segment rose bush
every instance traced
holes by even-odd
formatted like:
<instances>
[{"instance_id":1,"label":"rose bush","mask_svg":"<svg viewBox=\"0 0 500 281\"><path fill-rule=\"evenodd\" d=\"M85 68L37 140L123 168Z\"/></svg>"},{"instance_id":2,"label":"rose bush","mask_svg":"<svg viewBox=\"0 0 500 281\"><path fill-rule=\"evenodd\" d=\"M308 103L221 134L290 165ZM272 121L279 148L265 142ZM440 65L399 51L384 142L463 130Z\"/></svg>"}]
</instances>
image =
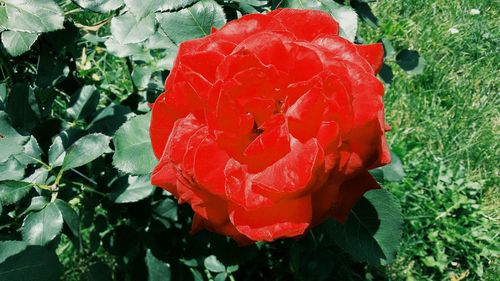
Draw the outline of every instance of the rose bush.
<instances>
[{"instance_id":1,"label":"rose bush","mask_svg":"<svg viewBox=\"0 0 500 281\"><path fill-rule=\"evenodd\" d=\"M339 24L326 12L309 10L277 9L265 15L255 14L244 16L227 24L206 37L182 43L172 70L165 84L165 92L157 98L153 106L150 134L154 152L159 161L152 175L152 183L167 190L182 202L189 202L194 212L192 227L194 232L204 228L230 236L240 243L297 236L329 217L344 221L352 207L365 191L380 187L367 171L390 162L390 155L384 134L388 129L383 116L383 85L375 76L382 65L383 49L381 44L360 45L354 44L339 36Z\"/></svg>"}]
</instances>

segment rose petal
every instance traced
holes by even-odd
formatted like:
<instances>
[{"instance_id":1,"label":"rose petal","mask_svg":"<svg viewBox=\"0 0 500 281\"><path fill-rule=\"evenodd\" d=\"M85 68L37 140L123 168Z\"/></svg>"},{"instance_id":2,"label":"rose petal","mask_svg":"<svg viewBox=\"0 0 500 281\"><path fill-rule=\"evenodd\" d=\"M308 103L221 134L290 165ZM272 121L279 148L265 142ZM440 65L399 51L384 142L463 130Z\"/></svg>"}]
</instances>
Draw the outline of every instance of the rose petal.
<instances>
[{"instance_id":1,"label":"rose petal","mask_svg":"<svg viewBox=\"0 0 500 281\"><path fill-rule=\"evenodd\" d=\"M245 162L249 167L249 171L254 172L259 171L273 164L290 151L290 137L286 123L282 115L278 115L273 119L262 125L263 132L257 136L253 142L248 145L243 154L246 157ZM274 119L279 119L279 121L275 121Z\"/></svg>"},{"instance_id":2,"label":"rose petal","mask_svg":"<svg viewBox=\"0 0 500 281\"><path fill-rule=\"evenodd\" d=\"M380 43L375 43L377 44L360 45L356 45L356 48L359 54L369 63L373 70L373 73L376 74L380 71L381 68L383 63L384 53L383 45Z\"/></svg>"},{"instance_id":3,"label":"rose petal","mask_svg":"<svg viewBox=\"0 0 500 281\"><path fill-rule=\"evenodd\" d=\"M339 59L347 61L351 63L356 64L362 68L366 71L372 73L373 70L369 63L359 54L357 46L363 46L361 45L355 45L346 39L339 36L324 35L317 38L315 38L313 42L317 45L322 47L329 52L324 52L319 49L316 49L319 55L325 65L336 64L335 60Z\"/></svg>"},{"instance_id":4,"label":"rose petal","mask_svg":"<svg viewBox=\"0 0 500 281\"><path fill-rule=\"evenodd\" d=\"M162 158L155 168L152 173L151 179L151 183L156 186L158 186L170 192L173 196L178 197L176 185L177 175L176 177L177 172L175 168L169 159L166 157Z\"/></svg>"},{"instance_id":5,"label":"rose petal","mask_svg":"<svg viewBox=\"0 0 500 281\"><path fill-rule=\"evenodd\" d=\"M225 182L224 169L229 159L230 159L226 152L219 148L216 142L209 137L207 137L202 141L197 150L194 159L194 172L196 181L204 190L217 195L225 195Z\"/></svg>"},{"instance_id":6,"label":"rose petal","mask_svg":"<svg viewBox=\"0 0 500 281\"><path fill-rule=\"evenodd\" d=\"M252 240L257 241L271 241L285 237L291 237L303 234L310 225L311 217L312 213L311 200L309 196L301 197L277 202L271 206L248 211L236 204L229 204L229 208L230 220L239 232L245 235Z\"/></svg>"},{"instance_id":7,"label":"rose petal","mask_svg":"<svg viewBox=\"0 0 500 281\"><path fill-rule=\"evenodd\" d=\"M228 199L248 210L272 205L273 201L258 192L258 188L252 184L251 176L248 172L248 168L246 166L242 166L237 160L230 159L227 164L224 171L225 177L225 191Z\"/></svg>"},{"instance_id":8,"label":"rose petal","mask_svg":"<svg viewBox=\"0 0 500 281\"><path fill-rule=\"evenodd\" d=\"M321 123L325 106L324 98L319 88L314 88L302 96L292 105L287 109L286 115L290 131L293 136L303 142L305 142L316 135Z\"/></svg>"},{"instance_id":9,"label":"rose petal","mask_svg":"<svg viewBox=\"0 0 500 281\"><path fill-rule=\"evenodd\" d=\"M271 31L275 30L277 31L284 30L283 26L277 21L271 17L265 15L259 14L251 14L243 17L237 20L229 22L225 25L218 31L214 35L216 39L223 39L223 40L238 44L250 36L259 32L264 31Z\"/></svg>"},{"instance_id":10,"label":"rose petal","mask_svg":"<svg viewBox=\"0 0 500 281\"><path fill-rule=\"evenodd\" d=\"M203 51L198 53L188 54L183 56L179 58L179 63L189 68L193 71L200 74L204 77L210 82L214 83L216 78L216 70L218 66L226 56L216 51Z\"/></svg>"},{"instance_id":11,"label":"rose petal","mask_svg":"<svg viewBox=\"0 0 500 281\"><path fill-rule=\"evenodd\" d=\"M164 93L157 98L153 106L150 128L150 134L152 145L155 155L158 159L162 156L166 143L174 124L177 119L182 118L191 113L195 114L198 117L203 117L202 111L203 105L199 97L189 85L185 83L177 83L172 92Z\"/></svg>"},{"instance_id":12,"label":"rose petal","mask_svg":"<svg viewBox=\"0 0 500 281\"><path fill-rule=\"evenodd\" d=\"M175 122L174 127L171 133L166 146L165 151L162 158L169 158L171 162L178 164L181 163L187 150L187 144L192 135L196 133L203 125L195 118L193 114L190 114L184 118L180 119Z\"/></svg>"},{"instance_id":13,"label":"rose petal","mask_svg":"<svg viewBox=\"0 0 500 281\"><path fill-rule=\"evenodd\" d=\"M262 32L254 35L244 40L234 49L233 53L239 52L243 50L247 51L253 54L265 65L273 65L279 69L286 71L288 67L290 58L288 51L282 41L290 41L290 38L280 33Z\"/></svg>"},{"instance_id":14,"label":"rose petal","mask_svg":"<svg viewBox=\"0 0 500 281\"><path fill-rule=\"evenodd\" d=\"M319 56L314 50L311 45L293 42L294 43L285 43L285 45L289 50L289 55L295 59L289 64L289 69L290 79L293 81L298 81L309 80L314 76L320 73L324 68L323 64Z\"/></svg>"},{"instance_id":15,"label":"rose petal","mask_svg":"<svg viewBox=\"0 0 500 281\"><path fill-rule=\"evenodd\" d=\"M319 155L320 150L316 139L311 139L307 142L303 143L291 137L290 144L290 152L276 162L255 175L254 182L269 191L277 194L283 196L289 193L294 193L305 190L313 181L313 170L317 164L316 161L321 159Z\"/></svg>"}]
</instances>

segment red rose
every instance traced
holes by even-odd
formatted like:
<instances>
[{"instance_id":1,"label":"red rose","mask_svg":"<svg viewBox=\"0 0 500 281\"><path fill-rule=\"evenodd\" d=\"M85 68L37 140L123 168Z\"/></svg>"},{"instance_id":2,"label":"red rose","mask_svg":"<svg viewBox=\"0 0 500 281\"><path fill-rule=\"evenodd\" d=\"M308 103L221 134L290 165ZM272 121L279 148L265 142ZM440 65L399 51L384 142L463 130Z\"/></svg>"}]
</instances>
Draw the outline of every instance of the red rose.
<instances>
[{"instance_id":1,"label":"red rose","mask_svg":"<svg viewBox=\"0 0 500 281\"><path fill-rule=\"evenodd\" d=\"M278 9L267 14L251 14L226 24L223 28L206 37L182 43L173 68L166 82L165 91L154 103L150 131L153 148L159 162L152 175L152 183L167 190L182 202L188 202L194 211L192 231L204 228L230 236L240 243L262 240L271 241L279 238L297 236L330 216L344 222L352 207L365 191L379 187L367 170L389 163L390 157L384 134L387 129L383 117L383 85L375 76L382 64L383 50L381 44L356 45L338 36L339 25L328 13L311 10Z\"/></svg>"}]
</instances>

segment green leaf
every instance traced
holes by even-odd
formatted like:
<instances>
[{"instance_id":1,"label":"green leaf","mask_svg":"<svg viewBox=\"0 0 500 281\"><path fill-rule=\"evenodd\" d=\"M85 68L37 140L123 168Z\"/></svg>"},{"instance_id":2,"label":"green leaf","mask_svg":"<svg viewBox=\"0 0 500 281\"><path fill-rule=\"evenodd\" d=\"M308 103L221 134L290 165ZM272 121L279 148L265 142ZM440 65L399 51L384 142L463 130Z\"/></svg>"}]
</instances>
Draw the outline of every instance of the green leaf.
<instances>
[{"instance_id":1,"label":"green leaf","mask_svg":"<svg viewBox=\"0 0 500 281\"><path fill-rule=\"evenodd\" d=\"M327 222L329 227L329 235L335 241L338 246L351 255L354 260L360 262L367 262L373 265L389 263L394 259L401 238L403 221L399 204L392 194L387 191L382 189L368 191L364 195L357 203L351 211L347 220L344 224L331 220Z\"/></svg>"},{"instance_id":2,"label":"green leaf","mask_svg":"<svg viewBox=\"0 0 500 281\"><path fill-rule=\"evenodd\" d=\"M86 85L78 90L75 94L71 96L71 99L69 107L66 110L68 116L73 120L81 119L85 118L94 113L96 109L99 102L100 95L95 86L91 85Z\"/></svg>"},{"instance_id":3,"label":"green leaf","mask_svg":"<svg viewBox=\"0 0 500 281\"><path fill-rule=\"evenodd\" d=\"M4 104L6 100L7 94L7 88L6 83L0 83L0 110L4 110Z\"/></svg>"},{"instance_id":4,"label":"green leaf","mask_svg":"<svg viewBox=\"0 0 500 281\"><path fill-rule=\"evenodd\" d=\"M172 67L178 51L178 46L165 34L163 30L160 29L146 41L145 47L148 49L162 49L165 51L161 55L161 59L157 61L155 65L159 69L165 69L170 70Z\"/></svg>"},{"instance_id":5,"label":"green leaf","mask_svg":"<svg viewBox=\"0 0 500 281\"><path fill-rule=\"evenodd\" d=\"M12 89L9 94L6 105L6 111L9 115L11 121L14 128L23 130L28 131L32 130L37 124L40 118L40 114L34 91L28 84L18 83L13 85Z\"/></svg>"},{"instance_id":6,"label":"green leaf","mask_svg":"<svg viewBox=\"0 0 500 281\"><path fill-rule=\"evenodd\" d=\"M205 268L212 272L223 272L226 270L224 265L213 255L211 255L206 258L205 257L204 264Z\"/></svg>"},{"instance_id":7,"label":"green leaf","mask_svg":"<svg viewBox=\"0 0 500 281\"><path fill-rule=\"evenodd\" d=\"M370 7L367 3L362 3L366 1L353 1L351 5L355 10L357 13L371 28L376 29L378 26L378 21L376 17L373 13Z\"/></svg>"},{"instance_id":8,"label":"green leaf","mask_svg":"<svg viewBox=\"0 0 500 281\"><path fill-rule=\"evenodd\" d=\"M391 156L392 160L391 163L380 168L382 170L383 174L385 180L392 182L396 182L401 181L405 174L404 172L402 163L400 159L396 154L391 151Z\"/></svg>"},{"instance_id":9,"label":"green leaf","mask_svg":"<svg viewBox=\"0 0 500 281\"><path fill-rule=\"evenodd\" d=\"M153 68L149 66L135 66L133 70L131 75L133 83L137 86L138 89L142 90L146 89L150 80L151 76L153 72Z\"/></svg>"},{"instance_id":10,"label":"green leaf","mask_svg":"<svg viewBox=\"0 0 500 281\"><path fill-rule=\"evenodd\" d=\"M396 52L391 41L389 39L383 38L381 40L383 44L384 50L384 57L386 58L390 58L395 55Z\"/></svg>"},{"instance_id":11,"label":"green leaf","mask_svg":"<svg viewBox=\"0 0 500 281\"><path fill-rule=\"evenodd\" d=\"M126 57L130 56L135 57L143 57L148 55L147 51L142 48L144 47L140 44L122 44L112 37L109 38L109 39L105 41L105 45L107 49L107 52L115 56L120 57Z\"/></svg>"},{"instance_id":12,"label":"green leaf","mask_svg":"<svg viewBox=\"0 0 500 281\"><path fill-rule=\"evenodd\" d=\"M58 280L62 273L63 268L59 261L57 256L54 251L40 246L27 246L26 249L8 258L2 263L0 263L0 280L19 281L51 281Z\"/></svg>"},{"instance_id":13,"label":"green leaf","mask_svg":"<svg viewBox=\"0 0 500 281\"><path fill-rule=\"evenodd\" d=\"M81 166L86 164L94 160L103 154L109 149L109 145L110 137L102 134L91 134L85 136L81 138L71 145L67 151L62 164L62 169L67 170Z\"/></svg>"},{"instance_id":14,"label":"green leaf","mask_svg":"<svg viewBox=\"0 0 500 281\"><path fill-rule=\"evenodd\" d=\"M343 5L335 2L331 0L312 0L308 1L298 0L285 0L281 5L282 7L302 9L311 9L322 10L331 14L339 24L340 28L340 36L341 36L351 41L354 41L357 32L357 28L358 18L356 12L349 6Z\"/></svg>"},{"instance_id":15,"label":"green leaf","mask_svg":"<svg viewBox=\"0 0 500 281\"><path fill-rule=\"evenodd\" d=\"M0 163L0 181L9 180L20 180L24 177L25 171L25 166L21 163L14 157L10 157L7 161Z\"/></svg>"},{"instance_id":16,"label":"green leaf","mask_svg":"<svg viewBox=\"0 0 500 281\"><path fill-rule=\"evenodd\" d=\"M3 24L6 29L17 31L34 33L51 31L63 28L63 24L64 18L62 10L53 0L5 0L1 1L5 4L5 12L6 18Z\"/></svg>"},{"instance_id":17,"label":"green leaf","mask_svg":"<svg viewBox=\"0 0 500 281\"><path fill-rule=\"evenodd\" d=\"M156 17L161 27L168 37L178 44L184 41L203 37L209 35L212 27L220 28L226 23L224 11L223 11L222 7L212 0L203 0L189 7L176 12L168 13L158 13Z\"/></svg>"},{"instance_id":18,"label":"green leaf","mask_svg":"<svg viewBox=\"0 0 500 281\"><path fill-rule=\"evenodd\" d=\"M153 14L148 16L141 19L137 19L132 13L127 13L117 17L114 17L111 21L111 32L114 38L121 44L139 43L145 40L154 33L156 29L155 24L155 19Z\"/></svg>"},{"instance_id":19,"label":"green leaf","mask_svg":"<svg viewBox=\"0 0 500 281\"><path fill-rule=\"evenodd\" d=\"M15 255L26 249L28 245L26 242L22 241L0 241L0 264L5 261L8 257Z\"/></svg>"},{"instance_id":20,"label":"green leaf","mask_svg":"<svg viewBox=\"0 0 500 281\"><path fill-rule=\"evenodd\" d=\"M419 74L423 73L425 66L426 62L424 58L420 56L418 52L414 50L407 50L407 49L399 52L396 57L396 63L404 70L410 74Z\"/></svg>"},{"instance_id":21,"label":"green leaf","mask_svg":"<svg viewBox=\"0 0 500 281\"><path fill-rule=\"evenodd\" d=\"M31 183L19 181L2 181L0 184L0 200L3 205L9 205L17 202L27 195L32 187Z\"/></svg>"},{"instance_id":22,"label":"green leaf","mask_svg":"<svg viewBox=\"0 0 500 281\"><path fill-rule=\"evenodd\" d=\"M28 51L37 39L39 34L24 32L11 31L9 30L2 32L1 37L2 43L7 51L11 56L18 56Z\"/></svg>"},{"instance_id":23,"label":"green leaf","mask_svg":"<svg viewBox=\"0 0 500 281\"><path fill-rule=\"evenodd\" d=\"M177 0L175 1L162 1L163 3L159 8L158 10L161 11L169 11L176 10L187 7L188 6L200 0Z\"/></svg>"},{"instance_id":24,"label":"green leaf","mask_svg":"<svg viewBox=\"0 0 500 281\"><path fill-rule=\"evenodd\" d=\"M35 245L44 245L51 241L61 232L63 224L63 218L61 213L55 204L56 203L48 203L45 208L38 212L34 212L27 215L24 220L22 226L22 234L23 240L30 244Z\"/></svg>"},{"instance_id":25,"label":"green leaf","mask_svg":"<svg viewBox=\"0 0 500 281\"><path fill-rule=\"evenodd\" d=\"M0 111L0 163L5 161L12 155L18 154L24 150L23 145L28 141L28 137L20 135L10 124L8 116L4 111Z\"/></svg>"},{"instance_id":26,"label":"green leaf","mask_svg":"<svg viewBox=\"0 0 500 281\"><path fill-rule=\"evenodd\" d=\"M35 137L31 136L30 137L27 143L23 146L23 151L19 153L14 155L14 158L24 165L32 164L41 162L41 156L42 152L40 147Z\"/></svg>"},{"instance_id":27,"label":"green leaf","mask_svg":"<svg viewBox=\"0 0 500 281\"><path fill-rule=\"evenodd\" d=\"M135 16L139 18L143 18L143 17L153 13L160 8L165 1L163 0L145 0L141 1L129 0L124 0L124 1L130 12L132 12ZM166 2L170 2L172 1L168 1Z\"/></svg>"},{"instance_id":28,"label":"green leaf","mask_svg":"<svg viewBox=\"0 0 500 281\"><path fill-rule=\"evenodd\" d=\"M168 219L172 221L177 221L178 217L178 215L177 211L178 207L177 203L173 200L168 198L163 200L154 206L153 211L153 216L158 217L156 218Z\"/></svg>"},{"instance_id":29,"label":"green leaf","mask_svg":"<svg viewBox=\"0 0 500 281\"><path fill-rule=\"evenodd\" d=\"M113 139L115 149L115 153L113 157L113 165L120 170L130 174L141 175L151 173L157 162L153 152L149 135L149 126L151 114L144 114L132 118L118 129Z\"/></svg>"},{"instance_id":30,"label":"green leaf","mask_svg":"<svg viewBox=\"0 0 500 281\"><path fill-rule=\"evenodd\" d=\"M268 0L234 0L231 2L235 2L238 6L237 9L245 14L258 13L262 12L268 4Z\"/></svg>"},{"instance_id":31,"label":"green leaf","mask_svg":"<svg viewBox=\"0 0 500 281\"><path fill-rule=\"evenodd\" d=\"M45 184L48 176L48 168L43 166L33 171L34 172L23 180L25 182L27 182L41 184Z\"/></svg>"},{"instance_id":32,"label":"green leaf","mask_svg":"<svg viewBox=\"0 0 500 281\"><path fill-rule=\"evenodd\" d=\"M103 133L107 135L113 135L123 123L125 123L130 115L133 115L129 107L115 104L110 104L105 108L99 111L89 125L89 132L98 132Z\"/></svg>"},{"instance_id":33,"label":"green leaf","mask_svg":"<svg viewBox=\"0 0 500 281\"><path fill-rule=\"evenodd\" d=\"M53 142L49 148L48 155L49 165L53 167L57 167L62 165L66 152L67 148L84 135L84 131L74 128L70 128L60 133L54 138Z\"/></svg>"},{"instance_id":34,"label":"green leaf","mask_svg":"<svg viewBox=\"0 0 500 281\"><path fill-rule=\"evenodd\" d=\"M148 281L167 281L171 280L171 276L170 265L158 259L153 255L149 249L148 249L145 257L145 261L148 269Z\"/></svg>"},{"instance_id":35,"label":"green leaf","mask_svg":"<svg viewBox=\"0 0 500 281\"><path fill-rule=\"evenodd\" d=\"M214 281L225 281L227 277L227 273L225 272L221 272L219 273L215 276Z\"/></svg>"},{"instance_id":36,"label":"green leaf","mask_svg":"<svg viewBox=\"0 0 500 281\"><path fill-rule=\"evenodd\" d=\"M124 4L123 0L71 0L81 7L87 10L90 10L96 12L103 13L107 13L118 8Z\"/></svg>"},{"instance_id":37,"label":"green leaf","mask_svg":"<svg viewBox=\"0 0 500 281\"><path fill-rule=\"evenodd\" d=\"M59 55L55 56L47 51L43 51L38 60L37 70L36 85L43 88L47 87L56 86L68 77L70 70L69 66L66 62L66 58Z\"/></svg>"},{"instance_id":38,"label":"green leaf","mask_svg":"<svg viewBox=\"0 0 500 281\"><path fill-rule=\"evenodd\" d=\"M145 198L151 195L154 191L155 187L151 185L149 176L126 176L119 178L114 182L112 186L113 192L108 195L115 203L127 203L136 202Z\"/></svg>"},{"instance_id":39,"label":"green leaf","mask_svg":"<svg viewBox=\"0 0 500 281\"><path fill-rule=\"evenodd\" d=\"M23 215L29 212L36 211L38 211L44 208L49 202L45 196L38 196L31 198L31 202L27 209L22 213Z\"/></svg>"},{"instance_id":40,"label":"green leaf","mask_svg":"<svg viewBox=\"0 0 500 281\"><path fill-rule=\"evenodd\" d=\"M80 235L80 220L78 215L74 209L66 202L60 199L56 199L54 203L57 207L61 213L64 221L72 233L75 237L79 237Z\"/></svg>"}]
</instances>

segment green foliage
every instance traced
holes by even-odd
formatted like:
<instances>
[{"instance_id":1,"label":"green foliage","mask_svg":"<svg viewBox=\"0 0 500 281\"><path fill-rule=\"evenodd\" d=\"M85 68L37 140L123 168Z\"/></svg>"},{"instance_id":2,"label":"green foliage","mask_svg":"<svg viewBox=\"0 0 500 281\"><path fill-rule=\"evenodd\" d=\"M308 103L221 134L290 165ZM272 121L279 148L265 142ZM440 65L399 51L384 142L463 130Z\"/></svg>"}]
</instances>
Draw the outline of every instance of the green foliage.
<instances>
[{"instance_id":1,"label":"green foliage","mask_svg":"<svg viewBox=\"0 0 500 281\"><path fill-rule=\"evenodd\" d=\"M365 193L365 194L351 211L345 225L334 221L330 222L332 225L329 233L334 241L343 249L351 255L353 259L375 265L391 263L394 258L398 248L398 244L393 242L400 240L402 233L402 218L399 204L395 198L386 190L372 190Z\"/></svg>"},{"instance_id":2,"label":"green foliage","mask_svg":"<svg viewBox=\"0 0 500 281\"><path fill-rule=\"evenodd\" d=\"M56 237L62 230L63 222L62 214L54 203L48 203L42 210L35 212L29 213L25 218L22 225L22 232L23 240L29 244L36 245L45 245Z\"/></svg>"},{"instance_id":3,"label":"green foliage","mask_svg":"<svg viewBox=\"0 0 500 281\"><path fill-rule=\"evenodd\" d=\"M439 30L446 24L435 13L444 13L445 2L423 4L379 1L373 12L364 0L350 1L350 7L326 0L295 1L231 0L134 1L128 0L19 1L5 0L0 2L0 27L2 46L0 50L0 280L260 280L377 280L381 279L438 280L466 273L473 279L496 275L494 270L488 270L489 261L498 255L498 244L493 240L499 228L491 227L491 212L482 211L484 187L495 185L482 179L494 174L485 173L498 161L488 150L496 147L490 115L498 101L491 93L497 92L492 78L498 63L493 53L496 34L491 26L490 40L470 31L464 43L455 39L445 40ZM387 93L386 108L393 131L390 143L402 160L393 153L393 164L372 171L379 181L391 189L403 203L403 240L400 254L394 259L401 230L396 200L385 191L370 191L355 207L346 225L329 222L315 228L300 239L263 243L240 248L225 237L207 232L189 236L192 213L189 207L177 204L169 193L151 186L149 178L156 161L149 140L149 104L159 95L181 42L210 34L212 26L217 28L241 14L269 11L279 6L325 10L341 22L341 34L353 41L383 41L387 62L380 75L387 84L397 77ZM474 1L491 19L496 14L484 4ZM487 73L470 62L484 61ZM413 76L405 76L399 68L389 68L398 65ZM428 19L433 19L435 26L426 28ZM478 99L475 92L487 93ZM359 22L356 12L367 25ZM459 169L460 159L466 168Z\"/></svg>"},{"instance_id":4,"label":"green foliage","mask_svg":"<svg viewBox=\"0 0 500 281\"><path fill-rule=\"evenodd\" d=\"M150 114L143 115L134 117L124 124L115 134L113 139L115 148L115 153L113 157L113 163L115 167L127 173L138 175L142 175L150 173L156 164L156 159L153 153L149 136L149 123L151 118Z\"/></svg>"},{"instance_id":5,"label":"green foliage","mask_svg":"<svg viewBox=\"0 0 500 281\"><path fill-rule=\"evenodd\" d=\"M201 0L195 4L179 11L170 13L162 13L155 15L160 25L160 26L168 37L178 44L186 40L188 40L202 37L210 34L212 27L219 28L223 26L226 22L223 9L213 0ZM184 28L177 28L181 26Z\"/></svg>"}]
</instances>

